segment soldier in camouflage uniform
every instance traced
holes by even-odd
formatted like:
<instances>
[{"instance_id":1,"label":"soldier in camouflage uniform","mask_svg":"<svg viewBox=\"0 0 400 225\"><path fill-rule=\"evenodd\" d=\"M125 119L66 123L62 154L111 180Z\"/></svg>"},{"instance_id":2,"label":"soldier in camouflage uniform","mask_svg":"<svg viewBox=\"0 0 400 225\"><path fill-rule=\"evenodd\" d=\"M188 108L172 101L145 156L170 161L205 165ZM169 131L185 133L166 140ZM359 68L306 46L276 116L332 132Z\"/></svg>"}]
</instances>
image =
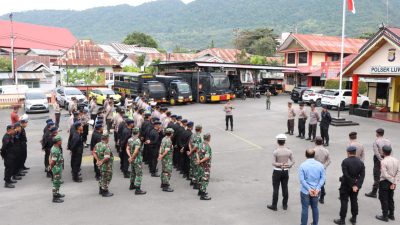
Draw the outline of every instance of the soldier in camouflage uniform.
<instances>
[{"instance_id":1,"label":"soldier in camouflage uniform","mask_svg":"<svg viewBox=\"0 0 400 225\"><path fill-rule=\"evenodd\" d=\"M62 144L62 138L58 135L53 138L53 143L54 143L51 149L49 160L49 171L52 171L53 177L53 187L52 191L53 195L53 200L51 200L55 203L60 203L64 202L63 197L65 197L65 195L59 193L59 189L61 185L62 182L61 182L63 166L64 161L62 152L61 148Z\"/></svg>"},{"instance_id":2,"label":"soldier in camouflage uniform","mask_svg":"<svg viewBox=\"0 0 400 225\"><path fill-rule=\"evenodd\" d=\"M132 129L132 136L128 141L128 145L126 150L127 152L128 157L128 161L131 165L130 184L129 190L131 190L135 189L135 194L137 195L141 195L146 194L146 191L141 190L141 185L143 173L142 168L143 167L142 144L139 137L140 132L139 128L136 127Z\"/></svg>"},{"instance_id":3,"label":"soldier in camouflage uniform","mask_svg":"<svg viewBox=\"0 0 400 225\"><path fill-rule=\"evenodd\" d=\"M201 147L203 140L201 136L202 130L202 126L198 124L195 128L196 133L192 135L189 146L190 148L190 152L188 152L188 154L190 158L190 166L189 175L191 180L190 185L193 185L193 189L199 189L198 183L199 185L198 169L198 165L196 164L198 156L198 151L199 147Z\"/></svg>"},{"instance_id":4,"label":"soldier in camouflage uniform","mask_svg":"<svg viewBox=\"0 0 400 225\"><path fill-rule=\"evenodd\" d=\"M171 192L175 191L170 187L170 180L172 172L173 165L172 164L172 154L173 148L171 138L174 132L174 130L168 127L165 131L165 136L162 140L158 160L162 162L161 186L161 189L166 192Z\"/></svg>"},{"instance_id":5,"label":"soldier in camouflage uniform","mask_svg":"<svg viewBox=\"0 0 400 225\"><path fill-rule=\"evenodd\" d=\"M101 178L99 182L99 194L100 194L104 197L109 197L113 196L113 193L109 192L108 188L110 183L112 179L113 167L113 162L114 158L111 149L109 145L109 135L107 134L103 134L102 137L102 141L96 144L95 149L95 153L98 159L97 164L99 168L101 174Z\"/></svg>"},{"instance_id":6,"label":"soldier in camouflage uniform","mask_svg":"<svg viewBox=\"0 0 400 225\"><path fill-rule=\"evenodd\" d=\"M200 194L200 200L211 200L211 197L209 197L207 192L206 191L207 187L209 183L210 175L210 169L211 165L212 153L211 148L209 144L211 138L211 134L205 134L203 137L204 140L201 148L198 153L199 157L197 164L198 165L199 165L198 171L199 169L200 184L200 188L198 194L199 196Z\"/></svg>"}]
</instances>

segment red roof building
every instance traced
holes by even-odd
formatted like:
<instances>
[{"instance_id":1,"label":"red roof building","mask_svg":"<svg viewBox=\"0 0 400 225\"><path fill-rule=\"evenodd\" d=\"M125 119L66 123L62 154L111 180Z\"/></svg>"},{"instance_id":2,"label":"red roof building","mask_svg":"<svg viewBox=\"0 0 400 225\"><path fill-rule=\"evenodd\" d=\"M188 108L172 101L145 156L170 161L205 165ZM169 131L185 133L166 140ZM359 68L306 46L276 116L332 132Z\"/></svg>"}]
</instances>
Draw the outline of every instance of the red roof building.
<instances>
[{"instance_id":1,"label":"red roof building","mask_svg":"<svg viewBox=\"0 0 400 225\"><path fill-rule=\"evenodd\" d=\"M13 28L15 40L14 43L14 49L40 49L53 50L68 49L74 45L77 40L69 30L65 28L52 27L18 22L13 22ZM10 21L0 20L0 48L11 48L11 25Z\"/></svg>"},{"instance_id":2,"label":"red roof building","mask_svg":"<svg viewBox=\"0 0 400 225\"><path fill-rule=\"evenodd\" d=\"M324 86L325 80L328 79L336 79L337 73L339 69L336 67L340 66L341 46L341 37L303 34L291 34L278 49L278 52L284 54L284 66L296 67L298 69L296 73L291 72L285 73L285 91L291 91L296 86ZM344 53L344 67L358 54L360 48L368 41L364 39L345 38Z\"/></svg>"}]
</instances>

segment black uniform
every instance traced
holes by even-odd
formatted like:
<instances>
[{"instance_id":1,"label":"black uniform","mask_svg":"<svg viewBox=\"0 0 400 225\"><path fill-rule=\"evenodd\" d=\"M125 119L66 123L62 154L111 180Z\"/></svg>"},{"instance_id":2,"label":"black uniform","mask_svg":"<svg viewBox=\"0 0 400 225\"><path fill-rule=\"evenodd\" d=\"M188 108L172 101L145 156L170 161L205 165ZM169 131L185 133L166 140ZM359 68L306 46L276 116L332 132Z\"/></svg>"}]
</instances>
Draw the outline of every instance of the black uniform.
<instances>
[{"instance_id":1,"label":"black uniform","mask_svg":"<svg viewBox=\"0 0 400 225\"><path fill-rule=\"evenodd\" d=\"M178 164L178 158L179 158L178 154L178 150L176 144L176 135L174 132L174 134L171 139L172 143L174 147L173 162L173 164L176 168ZM175 122L172 122L172 121L168 124L167 128L170 128L173 129L175 133L176 132L179 125Z\"/></svg>"},{"instance_id":2,"label":"black uniform","mask_svg":"<svg viewBox=\"0 0 400 225\"><path fill-rule=\"evenodd\" d=\"M23 158L23 143L21 135L21 132L19 132L15 134L14 139L14 145L15 151L17 156L14 168L14 172L13 175L19 175L21 168L22 170L21 165Z\"/></svg>"},{"instance_id":3,"label":"black uniform","mask_svg":"<svg viewBox=\"0 0 400 225\"><path fill-rule=\"evenodd\" d=\"M358 214L358 192L353 192L352 187L357 186L360 190L364 181L365 173L365 167L363 162L359 158L352 156L343 160L342 165L341 164L343 174L340 179L341 185L339 189L340 193L340 199L341 203L340 214L341 219L344 221L346 217L348 207L348 203L349 197L351 204L351 212L354 219Z\"/></svg>"},{"instance_id":4,"label":"black uniform","mask_svg":"<svg viewBox=\"0 0 400 225\"><path fill-rule=\"evenodd\" d=\"M25 164L27 157L27 138L25 129L22 126L21 128L21 134L20 136L21 140L22 152L20 165L20 169L24 169L25 168Z\"/></svg>"},{"instance_id":5,"label":"black uniform","mask_svg":"<svg viewBox=\"0 0 400 225\"><path fill-rule=\"evenodd\" d=\"M50 175L51 171L48 171L49 163L49 158L51 149L53 145L53 137L50 132L46 132L44 136L43 135L42 144L42 149L45 151L44 160L45 171Z\"/></svg>"},{"instance_id":6,"label":"black uniform","mask_svg":"<svg viewBox=\"0 0 400 225\"><path fill-rule=\"evenodd\" d=\"M321 136L325 144L329 145L329 126L331 122L332 119L330 113L328 112L321 112L320 130Z\"/></svg>"},{"instance_id":7,"label":"black uniform","mask_svg":"<svg viewBox=\"0 0 400 225\"><path fill-rule=\"evenodd\" d=\"M132 129L128 128L129 127L124 127L122 131L122 133L119 140L120 140L120 147L121 165L121 169L124 174L124 175L128 175L129 170L129 166L128 157L126 150L128 142L132 135Z\"/></svg>"},{"instance_id":8,"label":"black uniform","mask_svg":"<svg viewBox=\"0 0 400 225\"><path fill-rule=\"evenodd\" d=\"M153 126L150 120L144 120L144 122L142 124L140 131L140 136L141 140L146 140L146 138ZM149 152L148 154L148 145L144 145L143 150L143 161L148 164L149 160L148 159Z\"/></svg>"},{"instance_id":9,"label":"black uniform","mask_svg":"<svg viewBox=\"0 0 400 225\"><path fill-rule=\"evenodd\" d=\"M3 137L2 142L1 155L4 161L5 170L4 171L4 180L7 184L11 182L11 178L13 175L16 159L17 158L14 145L14 137L11 135L6 133Z\"/></svg>"},{"instance_id":10,"label":"black uniform","mask_svg":"<svg viewBox=\"0 0 400 225\"><path fill-rule=\"evenodd\" d=\"M159 145L160 140L160 136L159 132L152 128L149 133L146 140L148 140L151 142L148 144L149 156L148 154L149 165L149 169L151 174L155 174L156 172L158 153L159 155L159 148L157 148Z\"/></svg>"},{"instance_id":11,"label":"black uniform","mask_svg":"<svg viewBox=\"0 0 400 225\"><path fill-rule=\"evenodd\" d=\"M71 155L71 159L72 175L74 180L78 179L79 178L79 174L81 167L83 152L83 147L84 149L83 142L81 135L77 132L75 131L73 135L72 136L70 145Z\"/></svg>"},{"instance_id":12,"label":"black uniform","mask_svg":"<svg viewBox=\"0 0 400 225\"><path fill-rule=\"evenodd\" d=\"M180 151L183 146L181 142L181 137L183 133L185 130L184 126L183 128L179 123L176 123L176 129L174 133L175 139L175 152L177 156L177 169L181 171L182 174L182 155L180 152Z\"/></svg>"},{"instance_id":13,"label":"black uniform","mask_svg":"<svg viewBox=\"0 0 400 225\"><path fill-rule=\"evenodd\" d=\"M189 177L190 160L188 155L186 153L190 151L189 146L190 140L192 135L192 131L188 129L187 129L183 131L180 138L180 144L182 145L183 149L183 153L181 153L181 163L183 174L185 178Z\"/></svg>"},{"instance_id":14,"label":"black uniform","mask_svg":"<svg viewBox=\"0 0 400 225\"><path fill-rule=\"evenodd\" d=\"M92 135L90 145L91 152L92 151L96 150L94 149L97 143L101 142L102 134L96 130L95 130ZM97 159L93 158L94 169L96 178L99 178L100 176L100 172L98 166L96 164L96 160Z\"/></svg>"}]
</instances>

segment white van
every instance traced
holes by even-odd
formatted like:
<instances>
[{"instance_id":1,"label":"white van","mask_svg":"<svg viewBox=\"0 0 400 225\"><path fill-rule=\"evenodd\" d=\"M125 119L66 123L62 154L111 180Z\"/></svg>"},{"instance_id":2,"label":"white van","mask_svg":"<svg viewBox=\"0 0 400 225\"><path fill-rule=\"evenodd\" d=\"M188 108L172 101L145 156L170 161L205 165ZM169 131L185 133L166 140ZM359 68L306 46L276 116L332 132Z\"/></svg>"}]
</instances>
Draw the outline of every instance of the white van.
<instances>
[{"instance_id":1,"label":"white van","mask_svg":"<svg viewBox=\"0 0 400 225\"><path fill-rule=\"evenodd\" d=\"M17 89L17 85L3 85L5 86L0 86L0 94L25 94L29 88L27 85L18 85L18 91Z\"/></svg>"},{"instance_id":2,"label":"white van","mask_svg":"<svg viewBox=\"0 0 400 225\"><path fill-rule=\"evenodd\" d=\"M25 93L25 105L24 103L26 113L37 112L49 112L49 105L47 97L42 90L30 90Z\"/></svg>"}]
</instances>

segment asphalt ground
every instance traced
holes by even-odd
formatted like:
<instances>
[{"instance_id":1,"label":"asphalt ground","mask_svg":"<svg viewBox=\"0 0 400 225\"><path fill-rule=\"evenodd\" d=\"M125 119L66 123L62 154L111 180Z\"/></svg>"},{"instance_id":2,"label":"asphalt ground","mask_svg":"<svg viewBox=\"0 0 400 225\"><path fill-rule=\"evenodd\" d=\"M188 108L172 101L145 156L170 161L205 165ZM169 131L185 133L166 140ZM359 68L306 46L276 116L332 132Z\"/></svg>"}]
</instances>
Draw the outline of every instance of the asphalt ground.
<instances>
[{"instance_id":1,"label":"asphalt ground","mask_svg":"<svg viewBox=\"0 0 400 225\"><path fill-rule=\"evenodd\" d=\"M114 162L114 171L110 189L115 195L110 198L104 198L98 195L98 184L94 177L92 158L86 148L82 168L83 183L73 183L70 172L70 156L67 150L64 154L65 167L61 192L67 195L63 204L52 203L51 181L45 177L43 162L43 153L39 144L45 122L52 114L31 114L27 131L28 141L28 159L26 165L31 168L23 180L18 182L15 189L7 189L0 187L0 224L5 225L38 224L42 225L65 224L103 224L108 225L131 224L253 224L291 225L300 223L300 187L297 171L299 164L305 160L304 153L306 149L313 146L311 142L299 139L290 135L286 144L294 151L296 164L290 172L289 189L289 207L287 211L283 211L279 202L277 213L267 209L266 205L272 202L272 153L276 146L275 136L286 131L287 104L289 97L285 95L272 97L271 111L265 111L265 99L234 100L234 132L225 131L223 104L198 104L170 107L173 113L203 125L204 131L212 134L211 146L213 153L210 182L208 192L212 201L200 201L195 190L174 170L171 183L176 192L170 193L162 192L160 188L160 178L151 178L145 165L142 188L148 192L145 196L135 196L133 191L128 191L129 179L124 179L119 170L119 160ZM375 137L375 130L380 127L385 129L387 137L393 142L394 156L400 156L397 150L400 146L399 133L399 124L372 119L350 116L346 112L342 112L343 117L360 123L359 127L330 127L331 142L329 148L333 163L327 168L326 196L324 205L320 205L320 225L333 224L332 220L338 217L340 203L338 199L339 178L341 174L341 162L346 156L345 147L348 141L348 133L356 130L359 134L359 140L366 146L366 179L359 196L359 213L358 224L373 225L382 223L374 219L376 214L380 214L380 200L365 197L364 193L370 191L373 181L372 173L373 163L372 143ZM10 121L10 110L0 110L0 126L5 133L5 127ZM61 124L64 150L67 142L67 115L62 117ZM396 208L400 206L400 194L398 189L395 194ZM399 209L395 214L400 219ZM0 174L4 173L3 165Z\"/></svg>"}]
</instances>

